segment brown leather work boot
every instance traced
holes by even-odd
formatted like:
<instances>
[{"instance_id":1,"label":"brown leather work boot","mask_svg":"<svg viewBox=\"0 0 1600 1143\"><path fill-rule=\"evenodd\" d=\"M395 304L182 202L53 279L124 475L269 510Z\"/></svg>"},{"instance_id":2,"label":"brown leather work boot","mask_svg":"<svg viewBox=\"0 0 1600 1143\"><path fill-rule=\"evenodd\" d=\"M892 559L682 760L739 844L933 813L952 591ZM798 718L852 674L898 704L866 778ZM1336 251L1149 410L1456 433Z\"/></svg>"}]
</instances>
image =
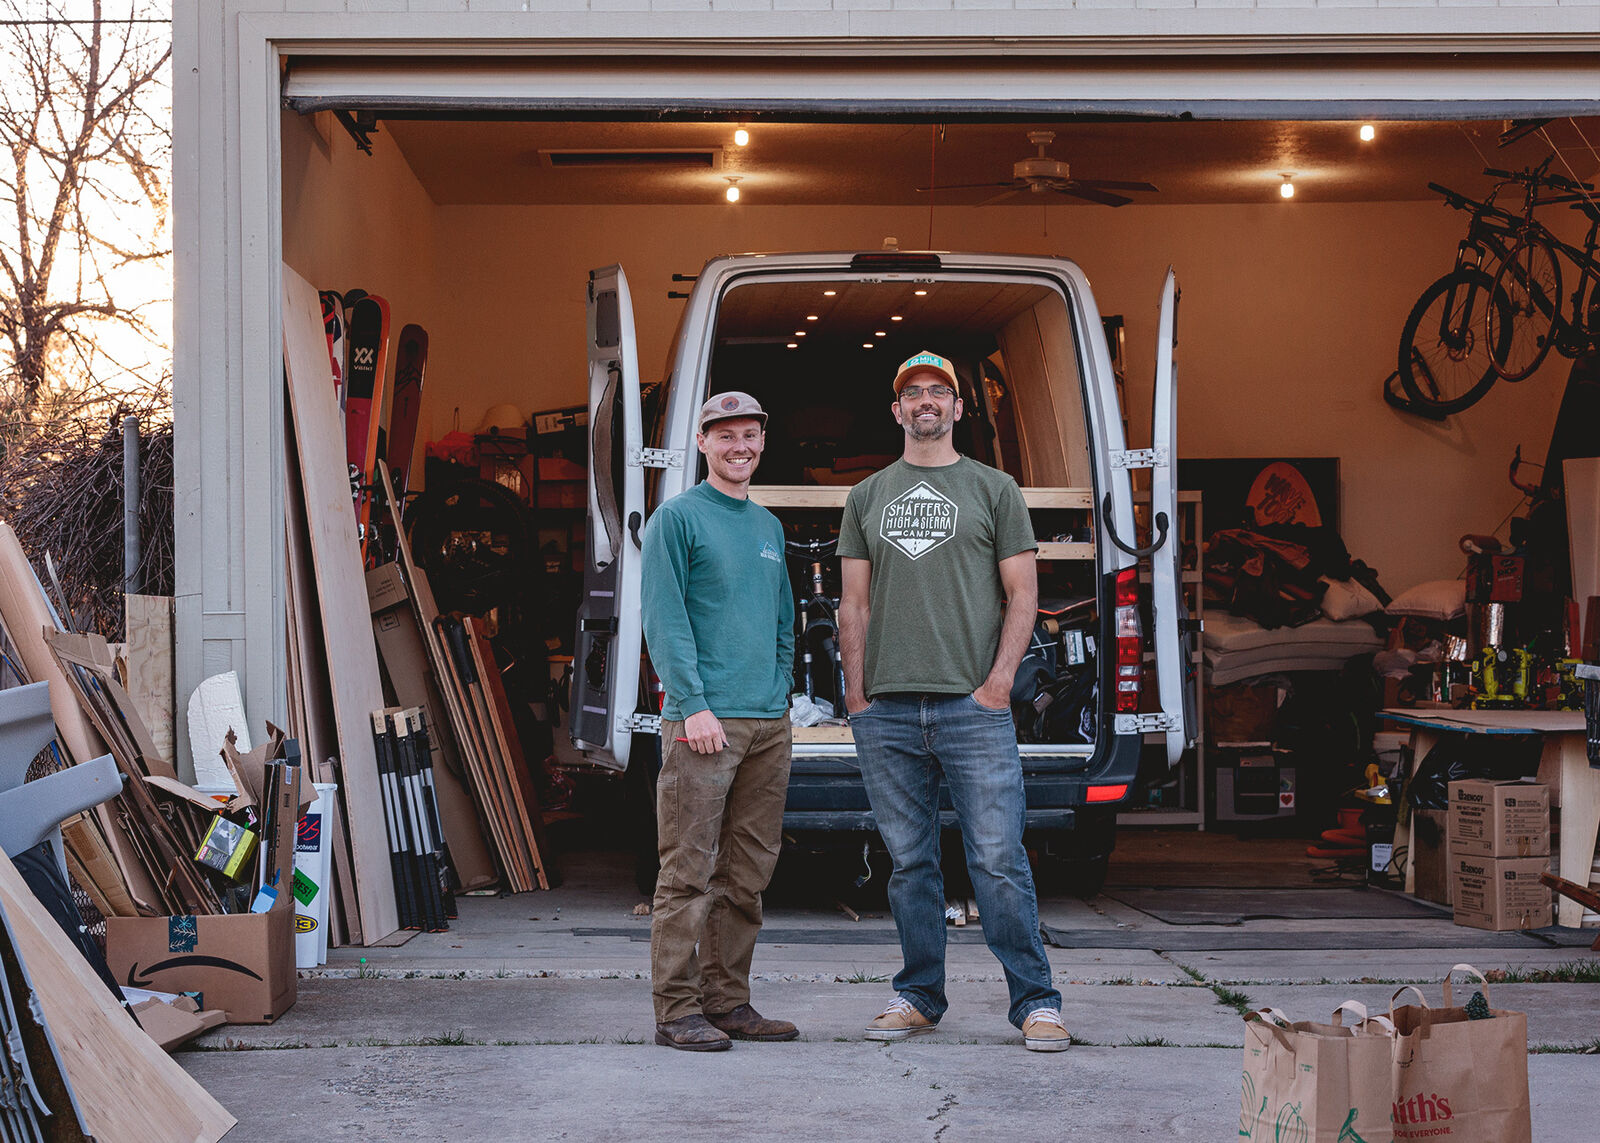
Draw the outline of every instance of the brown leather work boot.
<instances>
[{"instance_id":1,"label":"brown leather work boot","mask_svg":"<svg viewBox=\"0 0 1600 1143\"><path fill-rule=\"evenodd\" d=\"M747 1003L721 1014L706 1014L706 1020L715 1027L734 1039L750 1041L787 1041L795 1039L799 1033L793 1022L764 1018Z\"/></svg>"},{"instance_id":2,"label":"brown leather work boot","mask_svg":"<svg viewBox=\"0 0 1600 1143\"><path fill-rule=\"evenodd\" d=\"M710 1024L703 1014L693 1014L675 1020L656 1024L655 1044L687 1051L720 1051L729 1049L732 1045L729 1036Z\"/></svg>"}]
</instances>

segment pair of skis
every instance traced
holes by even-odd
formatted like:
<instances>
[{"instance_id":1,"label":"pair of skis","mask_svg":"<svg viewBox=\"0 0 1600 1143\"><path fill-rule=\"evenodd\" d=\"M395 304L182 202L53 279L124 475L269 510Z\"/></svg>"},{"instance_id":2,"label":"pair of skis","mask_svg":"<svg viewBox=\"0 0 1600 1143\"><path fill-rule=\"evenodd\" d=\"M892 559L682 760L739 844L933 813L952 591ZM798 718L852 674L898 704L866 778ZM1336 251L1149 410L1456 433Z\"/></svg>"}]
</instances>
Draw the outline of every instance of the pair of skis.
<instances>
[{"instance_id":1,"label":"pair of skis","mask_svg":"<svg viewBox=\"0 0 1600 1143\"><path fill-rule=\"evenodd\" d=\"M389 464L398 495L404 497L416 438L428 349L428 334L420 325L408 324L401 329L391 388L389 377L390 309L385 298L353 289L342 295L334 291L321 291L320 298L332 369L344 423L351 486L364 562L375 563L382 558L374 541L373 507L377 460L381 457Z\"/></svg>"},{"instance_id":2,"label":"pair of skis","mask_svg":"<svg viewBox=\"0 0 1600 1143\"><path fill-rule=\"evenodd\" d=\"M402 928L435 932L448 930L448 919L455 914L454 892L455 876L451 868L440 822L426 722L421 707L374 710L372 720L399 917Z\"/></svg>"}]
</instances>

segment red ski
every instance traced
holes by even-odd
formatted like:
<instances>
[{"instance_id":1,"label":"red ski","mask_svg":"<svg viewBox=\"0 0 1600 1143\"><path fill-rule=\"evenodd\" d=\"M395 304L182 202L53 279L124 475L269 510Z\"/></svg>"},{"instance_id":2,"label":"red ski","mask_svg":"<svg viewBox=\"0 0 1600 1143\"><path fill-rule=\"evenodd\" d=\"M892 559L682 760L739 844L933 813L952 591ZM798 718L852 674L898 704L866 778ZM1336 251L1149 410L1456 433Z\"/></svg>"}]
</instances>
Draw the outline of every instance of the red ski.
<instances>
[{"instance_id":1,"label":"red ski","mask_svg":"<svg viewBox=\"0 0 1600 1143\"><path fill-rule=\"evenodd\" d=\"M345 312L343 298L335 291L320 291L319 296L332 369L334 386L342 414L344 406L346 371Z\"/></svg>"}]
</instances>

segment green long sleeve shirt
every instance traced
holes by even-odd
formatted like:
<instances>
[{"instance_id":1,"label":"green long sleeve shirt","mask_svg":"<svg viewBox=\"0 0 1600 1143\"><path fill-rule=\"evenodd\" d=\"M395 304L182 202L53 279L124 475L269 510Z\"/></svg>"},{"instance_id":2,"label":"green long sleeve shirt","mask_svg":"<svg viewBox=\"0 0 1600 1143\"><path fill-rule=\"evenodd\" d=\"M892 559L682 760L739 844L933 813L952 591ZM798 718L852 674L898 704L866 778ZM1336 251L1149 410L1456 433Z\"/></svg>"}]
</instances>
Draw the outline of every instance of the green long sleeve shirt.
<instances>
[{"instance_id":1,"label":"green long sleeve shirt","mask_svg":"<svg viewBox=\"0 0 1600 1143\"><path fill-rule=\"evenodd\" d=\"M666 688L663 717L679 721L707 708L719 718L774 718L786 714L793 680L795 606L783 554L782 526L773 514L753 502L729 497L703 482L662 504L650 518L643 532L642 596L643 628L652 665Z\"/></svg>"}]
</instances>

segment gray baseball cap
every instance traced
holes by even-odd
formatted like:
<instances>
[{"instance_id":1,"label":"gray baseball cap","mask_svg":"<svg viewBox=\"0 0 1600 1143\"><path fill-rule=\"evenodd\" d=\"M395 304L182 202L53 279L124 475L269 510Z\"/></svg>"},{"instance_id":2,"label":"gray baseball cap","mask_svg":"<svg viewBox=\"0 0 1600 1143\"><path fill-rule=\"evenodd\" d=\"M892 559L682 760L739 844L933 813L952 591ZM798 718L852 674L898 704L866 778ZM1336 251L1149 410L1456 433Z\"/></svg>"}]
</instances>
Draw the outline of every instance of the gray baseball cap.
<instances>
[{"instance_id":1,"label":"gray baseball cap","mask_svg":"<svg viewBox=\"0 0 1600 1143\"><path fill-rule=\"evenodd\" d=\"M768 417L759 403L749 394L737 391L730 391L713 396L702 405L699 417L699 431L703 433L708 425L718 421L739 418L754 418L765 428Z\"/></svg>"}]
</instances>

